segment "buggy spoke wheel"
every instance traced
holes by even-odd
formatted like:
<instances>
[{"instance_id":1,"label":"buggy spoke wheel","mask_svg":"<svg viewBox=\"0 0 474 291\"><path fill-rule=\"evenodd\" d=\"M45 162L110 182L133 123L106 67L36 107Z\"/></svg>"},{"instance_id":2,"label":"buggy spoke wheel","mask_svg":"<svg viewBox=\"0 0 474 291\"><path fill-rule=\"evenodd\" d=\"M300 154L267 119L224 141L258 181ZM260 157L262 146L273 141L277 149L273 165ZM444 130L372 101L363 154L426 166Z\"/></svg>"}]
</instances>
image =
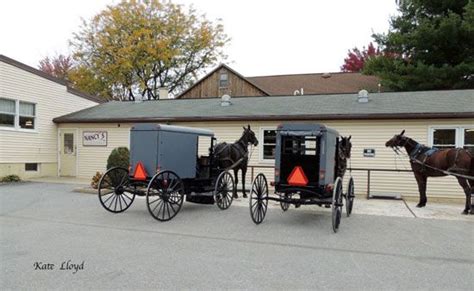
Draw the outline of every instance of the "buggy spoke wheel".
<instances>
[{"instance_id":1,"label":"buggy spoke wheel","mask_svg":"<svg viewBox=\"0 0 474 291\"><path fill-rule=\"evenodd\" d=\"M218 177L216 181L215 191L214 194L216 203L218 207L222 210L228 209L231 205L233 200L233 194L235 187L234 180L231 174L227 171L221 173Z\"/></svg>"},{"instance_id":2,"label":"buggy spoke wheel","mask_svg":"<svg viewBox=\"0 0 474 291\"><path fill-rule=\"evenodd\" d=\"M122 212L126 210L130 207L133 202L135 197L135 193L130 191L129 173L127 169L116 167L108 170L101 178L99 182L98 192L99 200L102 206L108 211L114 213L118 213Z\"/></svg>"},{"instance_id":3,"label":"buggy spoke wheel","mask_svg":"<svg viewBox=\"0 0 474 291\"><path fill-rule=\"evenodd\" d=\"M333 193L331 209L332 207L332 226L333 230L335 233L338 231L341 218L342 214L342 179L339 177L335 180Z\"/></svg>"},{"instance_id":4,"label":"buggy spoke wheel","mask_svg":"<svg viewBox=\"0 0 474 291\"><path fill-rule=\"evenodd\" d=\"M183 203L184 191L184 185L181 179L173 171L164 171L155 175L149 182L146 196L147 206L150 213L154 218L160 221L167 221L172 219L180 210Z\"/></svg>"},{"instance_id":5,"label":"buggy spoke wheel","mask_svg":"<svg viewBox=\"0 0 474 291\"><path fill-rule=\"evenodd\" d=\"M347 192L345 196L346 200L346 214L348 218L351 214L353 208L354 198L355 200L354 183L353 178L351 177L348 183Z\"/></svg>"},{"instance_id":6,"label":"buggy spoke wheel","mask_svg":"<svg viewBox=\"0 0 474 291\"><path fill-rule=\"evenodd\" d=\"M266 214L268 202L268 184L266 179L264 175L260 173L256 177L253 182L249 202L250 209L250 213L251 217L255 224L260 224L264 219Z\"/></svg>"},{"instance_id":7,"label":"buggy spoke wheel","mask_svg":"<svg viewBox=\"0 0 474 291\"><path fill-rule=\"evenodd\" d=\"M287 211L289 208L290 204L287 202L280 201L280 206L283 211ZM291 194L285 194L279 197L282 198L286 199L291 198Z\"/></svg>"}]
</instances>

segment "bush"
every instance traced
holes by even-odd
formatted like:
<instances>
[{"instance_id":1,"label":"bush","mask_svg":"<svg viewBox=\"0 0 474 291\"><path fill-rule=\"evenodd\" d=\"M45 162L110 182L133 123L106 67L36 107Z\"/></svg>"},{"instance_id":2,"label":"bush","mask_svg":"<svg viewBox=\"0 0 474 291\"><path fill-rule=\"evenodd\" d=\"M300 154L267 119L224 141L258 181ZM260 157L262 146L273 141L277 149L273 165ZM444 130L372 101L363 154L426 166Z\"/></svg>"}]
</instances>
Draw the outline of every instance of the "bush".
<instances>
[{"instance_id":1,"label":"bush","mask_svg":"<svg viewBox=\"0 0 474 291\"><path fill-rule=\"evenodd\" d=\"M3 177L1 180L1 182L7 183L12 182L21 182L21 180L19 176L15 175L10 175Z\"/></svg>"},{"instance_id":2,"label":"bush","mask_svg":"<svg viewBox=\"0 0 474 291\"><path fill-rule=\"evenodd\" d=\"M98 189L98 187L100 180L102 176L103 175L99 172L95 172L97 173L92 177L91 183L91 187L94 189Z\"/></svg>"},{"instance_id":3,"label":"bush","mask_svg":"<svg viewBox=\"0 0 474 291\"><path fill-rule=\"evenodd\" d=\"M128 148L124 147L119 147L114 149L113 149L107 160L107 169L109 169L115 167L121 167L127 169L128 169L129 165L130 154Z\"/></svg>"}]
</instances>

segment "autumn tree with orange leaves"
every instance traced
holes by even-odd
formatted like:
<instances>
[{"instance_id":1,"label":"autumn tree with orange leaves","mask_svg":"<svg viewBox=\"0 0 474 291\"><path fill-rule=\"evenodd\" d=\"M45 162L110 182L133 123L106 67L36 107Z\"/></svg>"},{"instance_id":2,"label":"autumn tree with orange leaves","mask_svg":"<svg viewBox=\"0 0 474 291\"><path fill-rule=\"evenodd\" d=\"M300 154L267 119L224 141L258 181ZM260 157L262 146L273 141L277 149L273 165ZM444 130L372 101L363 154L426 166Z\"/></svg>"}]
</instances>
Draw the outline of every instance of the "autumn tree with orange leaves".
<instances>
[{"instance_id":1,"label":"autumn tree with orange leaves","mask_svg":"<svg viewBox=\"0 0 474 291\"><path fill-rule=\"evenodd\" d=\"M171 93L176 93L190 85L198 74L208 67L213 65L225 57L222 49L228 40L221 24L211 22L191 8L186 10L181 6L168 1L150 0L141 1L123 1L107 8L88 21L84 21L79 31L75 33L71 43L74 59L77 65L76 76L72 77L78 88L89 85L96 86L97 94L106 95L107 99L132 100L137 98L150 99L157 99L159 87L167 87ZM90 88L89 93L93 93L94 88Z\"/></svg>"}]
</instances>

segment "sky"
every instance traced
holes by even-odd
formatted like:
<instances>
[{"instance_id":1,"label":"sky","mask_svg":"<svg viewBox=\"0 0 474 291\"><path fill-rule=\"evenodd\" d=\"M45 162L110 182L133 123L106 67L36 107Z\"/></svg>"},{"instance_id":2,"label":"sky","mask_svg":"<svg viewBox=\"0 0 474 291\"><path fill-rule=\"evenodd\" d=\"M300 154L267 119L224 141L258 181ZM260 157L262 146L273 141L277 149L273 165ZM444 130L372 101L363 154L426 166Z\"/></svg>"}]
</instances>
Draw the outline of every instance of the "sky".
<instances>
[{"instance_id":1,"label":"sky","mask_svg":"<svg viewBox=\"0 0 474 291\"><path fill-rule=\"evenodd\" d=\"M328 1L306 0L173 0L174 3L182 4L186 7L192 6L201 14L214 21L221 19L225 32L232 40L224 49L228 57L223 62L245 76L332 72L338 72L350 48L367 46L373 33L387 32L389 28L389 17L397 14L395 0L336 0ZM0 53L36 68L40 59L49 55L70 53L68 42L81 23L81 18L89 19L106 7L117 2L113 0L27 0L21 1L3 0L0 4Z\"/></svg>"}]
</instances>

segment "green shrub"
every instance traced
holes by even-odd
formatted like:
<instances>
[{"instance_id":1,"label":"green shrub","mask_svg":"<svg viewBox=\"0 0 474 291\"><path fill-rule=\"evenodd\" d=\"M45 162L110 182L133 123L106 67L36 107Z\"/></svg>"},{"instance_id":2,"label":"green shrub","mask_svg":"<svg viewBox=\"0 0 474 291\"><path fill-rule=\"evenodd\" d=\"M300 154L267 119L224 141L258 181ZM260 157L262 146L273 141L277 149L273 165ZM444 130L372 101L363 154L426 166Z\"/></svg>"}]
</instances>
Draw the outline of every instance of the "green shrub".
<instances>
[{"instance_id":1,"label":"green shrub","mask_svg":"<svg viewBox=\"0 0 474 291\"><path fill-rule=\"evenodd\" d=\"M19 176L15 175L10 175L3 177L1 180L1 182L7 183L12 182L21 182L21 180Z\"/></svg>"},{"instance_id":2,"label":"green shrub","mask_svg":"<svg viewBox=\"0 0 474 291\"><path fill-rule=\"evenodd\" d=\"M124 147L119 147L114 149L113 149L107 160L107 169L109 169L115 167L121 167L127 169L128 169L129 165L130 154L128 148Z\"/></svg>"}]
</instances>

